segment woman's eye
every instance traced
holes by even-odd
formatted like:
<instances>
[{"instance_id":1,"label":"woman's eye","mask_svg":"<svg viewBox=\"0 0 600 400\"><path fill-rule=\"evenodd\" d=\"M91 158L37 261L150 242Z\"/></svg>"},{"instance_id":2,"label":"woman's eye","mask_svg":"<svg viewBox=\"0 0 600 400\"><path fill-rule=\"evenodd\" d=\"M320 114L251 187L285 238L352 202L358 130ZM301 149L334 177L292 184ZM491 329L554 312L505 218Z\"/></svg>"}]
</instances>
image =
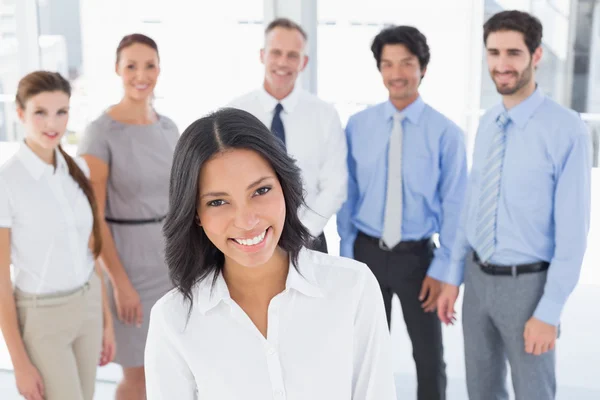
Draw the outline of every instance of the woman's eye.
<instances>
[{"instance_id":1,"label":"woman's eye","mask_svg":"<svg viewBox=\"0 0 600 400\"><path fill-rule=\"evenodd\" d=\"M259 188L255 193L256 194L260 196L261 196L267 193L271 190L271 187L261 187L263 188Z\"/></svg>"},{"instance_id":2,"label":"woman's eye","mask_svg":"<svg viewBox=\"0 0 600 400\"><path fill-rule=\"evenodd\" d=\"M225 204L225 201L223 200L215 200L208 202L208 206L211 207L217 207Z\"/></svg>"}]
</instances>

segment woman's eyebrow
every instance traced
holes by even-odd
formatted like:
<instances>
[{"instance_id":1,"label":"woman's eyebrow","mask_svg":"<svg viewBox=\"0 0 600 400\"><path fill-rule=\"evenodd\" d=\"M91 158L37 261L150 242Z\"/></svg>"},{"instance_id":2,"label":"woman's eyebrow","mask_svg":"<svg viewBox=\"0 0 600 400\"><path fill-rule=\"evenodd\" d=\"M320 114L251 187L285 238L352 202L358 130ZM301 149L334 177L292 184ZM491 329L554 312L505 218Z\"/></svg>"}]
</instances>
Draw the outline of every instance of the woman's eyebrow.
<instances>
[{"instance_id":1,"label":"woman's eyebrow","mask_svg":"<svg viewBox=\"0 0 600 400\"><path fill-rule=\"evenodd\" d=\"M228 196L228 192L208 192L208 193L201 194L200 199L202 199L206 197L219 197ZM252 183L247 187L247 191L259 185L265 181L266 180L274 178L271 176L264 176Z\"/></svg>"}]
</instances>

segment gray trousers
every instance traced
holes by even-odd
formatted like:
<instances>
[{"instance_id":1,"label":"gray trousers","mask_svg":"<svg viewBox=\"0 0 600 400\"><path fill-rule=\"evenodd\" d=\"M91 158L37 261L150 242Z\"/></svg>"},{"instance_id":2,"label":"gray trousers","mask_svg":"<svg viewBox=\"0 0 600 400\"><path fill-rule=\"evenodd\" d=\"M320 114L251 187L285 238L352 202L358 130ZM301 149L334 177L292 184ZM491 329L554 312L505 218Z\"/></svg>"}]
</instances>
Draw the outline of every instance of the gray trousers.
<instances>
[{"instance_id":1,"label":"gray trousers","mask_svg":"<svg viewBox=\"0 0 600 400\"><path fill-rule=\"evenodd\" d=\"M463 305L463 324L467 385L469 400L508 400L509 396L506 388L507 360L510 365L512 379L516 400L550 400L555 398L556 389L555 368L555 351L553 350L539 356L532 355L525 353L524 334L525 324L531 317L543 293L547 272L524 274L517 277L489 275L481 271L469 255L465 269L465 285Z\"/></svg>"}]
</instances>

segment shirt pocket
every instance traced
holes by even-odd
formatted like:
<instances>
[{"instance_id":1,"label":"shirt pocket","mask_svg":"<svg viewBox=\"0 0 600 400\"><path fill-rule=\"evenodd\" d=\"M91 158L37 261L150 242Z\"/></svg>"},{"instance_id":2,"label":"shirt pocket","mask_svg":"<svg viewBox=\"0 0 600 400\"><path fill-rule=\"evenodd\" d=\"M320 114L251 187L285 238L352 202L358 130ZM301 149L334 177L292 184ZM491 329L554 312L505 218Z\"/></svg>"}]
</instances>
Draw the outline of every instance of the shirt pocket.
<instances>
[{"instance_id":1,"label":"shirt pocket","mask_svg":"<svg viewBox=\"0 0 600 400\"><path fill-rule=\"evenodd\" d=\"M412 193L418 193L428 197L434 194L439 178L439 166L438 157L434 153L423 147L419 148L411 146L403 147L403 164L402 162L404 187Z\"/></svg>"},{"instance_id":2,"label":"shirt pocket","mask_svg":"<svg viewBox=\"0 0 600 400\"><path fill-rule=\"evenodd\" d=\"M511 160L505 160L503 182L503 186L507 192L507 201L511 206L521 207L538 212L543 205L552 203L555 185L554 167L550 161L536 157L531 157L524 156L510 164Z\"/></svg>"},{"instance_id":3,"label":"shirt pocket","mask_svg":"<svg viewBox=\"0 0 600 400\"><path fill-rule=\"evenodd\" d=\"M387 142L381 143L369 143L362 141L364 142L357 142L353 147L351 153L355 167L357 178L359 182L364 184L371 180L372 176L375 174L385 174L387 167L387 158L388 146Z\"/></svg>"}]
</instances>

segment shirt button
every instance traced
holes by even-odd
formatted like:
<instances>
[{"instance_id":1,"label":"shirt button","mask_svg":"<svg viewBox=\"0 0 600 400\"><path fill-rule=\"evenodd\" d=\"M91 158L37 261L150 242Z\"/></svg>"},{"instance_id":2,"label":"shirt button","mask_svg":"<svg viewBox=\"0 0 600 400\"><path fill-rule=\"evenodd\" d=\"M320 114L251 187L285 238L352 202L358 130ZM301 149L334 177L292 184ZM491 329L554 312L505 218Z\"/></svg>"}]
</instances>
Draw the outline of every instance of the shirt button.
<instances>
[{"instance_id":1,"label":"shirt button","mask_svg":"<svg viewBox=\"0 0 600 400\"><path fill-rule=\"evenodd\" d=\"M270 347L269 349L268 347L267 354L270 355L274 355L276 353L276 349L272 347Z\"/></svg>"},{"instance_id":2,"label":"shirt button","mask_svg":"<svg viewBox=\"0 0 600 400\"><path fill-rule=\"evenodd\" d=\"M282 390L278 390L274 392L276 393L275 394L276 396L281 398L282 396L283 398L284 392Z\"/></svg>"}]
</instances>

